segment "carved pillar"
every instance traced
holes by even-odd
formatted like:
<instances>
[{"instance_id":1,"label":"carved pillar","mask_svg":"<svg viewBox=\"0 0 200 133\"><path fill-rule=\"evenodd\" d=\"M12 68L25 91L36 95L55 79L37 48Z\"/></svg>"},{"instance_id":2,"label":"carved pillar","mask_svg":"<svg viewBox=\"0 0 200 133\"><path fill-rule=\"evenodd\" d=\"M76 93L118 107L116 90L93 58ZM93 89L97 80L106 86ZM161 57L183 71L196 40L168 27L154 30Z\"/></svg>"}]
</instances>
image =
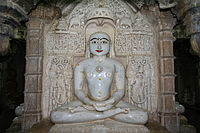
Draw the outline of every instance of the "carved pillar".
<instances>
[{"instance_id":1,"label":"carved pillar","mask_svg":"<svg viewBox=\"0 0 200 133\"><path fill-rule=\"evenodd\" d=\"M26 66L25 81L24 102L24 112L22 126L22 130L26 130L30 128L36 123L40 121L42 117L41 110L41 104L42 88L42 84L43 58L43 47L44 43L43 39L44 39L43 35L44 27L44 23L47 23L48 21L53 19L53 16L56 16L53 9L49 9L39 6L36 10L32 11L30 15L29 16L29 20L27 23L27 37L26 42L27 40L26 59Z\"/></svg>"},{"instance_id":2,"label":"carved pillar","mask_svg":"<svg viewBox=\"0 0 200 133\"><path fill-rule=\"evenodd\" d=\"M29 21L27 24L27 42L26 61L26 65L25 82L24 101L24 116L22 125L22 129L28 129L34 124L40 121L41 117L41 104L40 106L42 87L41 81L42 79L42 53L43 49L42 38L43 22L41 19L35 18L32 16L30 16Z\"/></svg>"},{"instance_id":3,"label":"carved pillar","mask_svg":"<svg viewBox=\"0 0 200 133\"><path fill-rule=\"evenodd\" d=\"M200 1L198 0L179 0L176 8L177 14L178 19L184 21L184 25L186 25L186 30L187 36L188 36L192 37L190 39L193 50L200 55L200 23L200 9L199 4L200 6Z\"/></svg>"},{"instance_id":4,"label":"carved pillar","mask_svg":"<svg viewBox=\"0 0 200 133\"><path fill-rule=\"evenodd\" d=\"M178 123L176 115L175 104L175 85L174 80L175 82L174 65L173 45L173 42L175 39L172 34L172 30L174 25L175 25L175 20L172 15L170 11L161 11L160 14L160 26L159 24L160 30L160 45L160 85L161 101L160 106L161 124L166 127L169 131L173 132L177 130L178 130Z\"/></svg>"}]
</instances>

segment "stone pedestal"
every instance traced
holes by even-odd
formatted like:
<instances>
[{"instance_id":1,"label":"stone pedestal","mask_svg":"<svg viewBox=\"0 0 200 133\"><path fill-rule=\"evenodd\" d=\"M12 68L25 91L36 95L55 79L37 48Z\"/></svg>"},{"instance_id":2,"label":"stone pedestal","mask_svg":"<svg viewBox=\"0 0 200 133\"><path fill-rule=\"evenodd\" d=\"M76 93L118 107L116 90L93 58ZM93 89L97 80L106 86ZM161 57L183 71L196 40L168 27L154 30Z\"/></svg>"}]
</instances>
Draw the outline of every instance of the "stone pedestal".
<instances>
[{"instance_id":1,"label":"stone pedestal","mask_svg":"<svg viewBox=\"0 0 200 133\"><path fill-rule=\"evenodd\" d=\"M149 129L146 127L142 125L136 125L130 124L114 121L110 119L108 119L99 121L85 123L71 124L56 124L50 129L49 133L150 133Z\"/></svg>"}]
</instances>

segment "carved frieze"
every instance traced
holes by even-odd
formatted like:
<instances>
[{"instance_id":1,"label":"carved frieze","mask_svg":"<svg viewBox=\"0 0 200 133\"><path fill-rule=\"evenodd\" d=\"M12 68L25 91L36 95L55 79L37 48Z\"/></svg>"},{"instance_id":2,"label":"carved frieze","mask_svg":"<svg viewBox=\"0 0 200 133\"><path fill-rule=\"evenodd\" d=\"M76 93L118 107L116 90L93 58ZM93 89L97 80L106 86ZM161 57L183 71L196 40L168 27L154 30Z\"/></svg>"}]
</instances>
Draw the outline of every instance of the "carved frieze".
<instances>
[{"instance_id":1,"label":"carved frieze","mask_svg":"<svg viewBox=\"0 0 200 133\"><path fill-rule=\"evenodd\" d=\"M130 34L125 34L121 33L123 34L118 34L118 35L115 41L116 42L115 45L115 51L116 55L121 56L119 55L124 55L141 54L151 54L152 47L153 43L153 39L152 37L148 35L134 34L128 33Z\"/></svg>"},{"instance_id":2,"label":"carved frieze","mask_svg":"<svg viewBox=\"0 0 200 133\"><path fill-rule=\"evenodd\" d=\"M46 48L48 53L52 53L50 52L57 53L70 53L74 55L75 56L84 56L85 50L85 38L83 34L78 32L59 32L55 33L51 33L47 35L47 44L48 44Z\"/></svg>"},{"instance_id":3,"label":"carved frieze","mask_svg":"<svg viewBox=\"0 0 200 133\"><path fill-rule=\"evenodd\" d=\"M148 22L146 21L145 20L141 13L140 12L136 14L136 18L134 23L132 25L131 21L126 20L126 21L122 23L122 21L119 25L117 29L118 31L115 40L115 51L116 55L121 56L137 54L142 54L146 55L146 54L150 55L152 51L153 45L153 33L151 27L150 27Z\"/></svg>"}]
</instances>

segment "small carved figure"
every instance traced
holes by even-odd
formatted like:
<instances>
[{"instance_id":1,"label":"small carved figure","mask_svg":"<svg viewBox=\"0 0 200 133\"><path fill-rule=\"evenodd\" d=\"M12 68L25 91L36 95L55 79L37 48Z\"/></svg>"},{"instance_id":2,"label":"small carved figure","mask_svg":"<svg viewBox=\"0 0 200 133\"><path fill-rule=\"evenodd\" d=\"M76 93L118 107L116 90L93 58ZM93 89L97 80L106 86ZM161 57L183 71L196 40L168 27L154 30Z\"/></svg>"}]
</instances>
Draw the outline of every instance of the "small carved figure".
<instances>
[{"instance_id":1,"label":"small carved figure","mask_svg":"<svg viewBox=\"0 0 200 133\"><path fill-rule=\"evenodd\" d=\"M127 17L123 17L120 21L119 23L120 27L120 28L125 29L131 29L132 27L132 23L131 19Z\"/></svg>"},{"instance_id":2,"label":"small carved figure","mask_svg":"<svg viewBox=\"0 0 200 133\"><path fill-rule=\"evenodd\" d=\"M90 52L92 53L93 57L84 60L77 65L74 72L74 81L75 95L77 96L78 100L71 102L60 107L56 109L51 112L51 121L55 123L76 123L85 122L103 119L108 118L119 121L128 123L137 124L145 124L148 119L148 113L139 108L122 100L125 92L125 71L123 65L117 61L106 56L109 52L110 48L110 37L106 33L98 32L91 35L89 40L89 44ZM83 92L84 80L87 84L87 93ZM111 95L111 86L114 82L115 81L115 90Z\"/></svg>"},{"instance_id":3,"label":"small carved figure","mask_svg":"<svg viewBox=\"0 0 200 133\"><path fill-rule=\"evenodd\" d=\"M70 21L70 25L69 28L80 28L82 24L83 22L84 24L83 18L84 14L81 14L75 17L72 17Z\"/></svg>"}]
</instances>

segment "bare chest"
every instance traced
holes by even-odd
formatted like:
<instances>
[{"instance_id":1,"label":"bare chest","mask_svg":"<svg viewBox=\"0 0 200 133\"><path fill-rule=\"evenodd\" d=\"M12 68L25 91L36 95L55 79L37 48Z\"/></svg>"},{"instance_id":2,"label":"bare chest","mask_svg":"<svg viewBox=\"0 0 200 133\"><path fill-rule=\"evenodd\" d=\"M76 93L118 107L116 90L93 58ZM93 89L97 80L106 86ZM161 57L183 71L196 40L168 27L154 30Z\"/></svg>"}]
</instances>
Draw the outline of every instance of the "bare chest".
<instances>
[{"instance_id":1,"label":"bare chest","mask_svg":"<svg viewBox=\"0 0 200 133\"><path fill-rule=\"evenodd\" d=\"M100 78L103 79L101 80L106 79L104 80L112 78L114 74L114 66L110 65L98 64L92 64L88 65L85 69L85 75L87 79L96 79Z\"/></svg>"}]
</instances>

